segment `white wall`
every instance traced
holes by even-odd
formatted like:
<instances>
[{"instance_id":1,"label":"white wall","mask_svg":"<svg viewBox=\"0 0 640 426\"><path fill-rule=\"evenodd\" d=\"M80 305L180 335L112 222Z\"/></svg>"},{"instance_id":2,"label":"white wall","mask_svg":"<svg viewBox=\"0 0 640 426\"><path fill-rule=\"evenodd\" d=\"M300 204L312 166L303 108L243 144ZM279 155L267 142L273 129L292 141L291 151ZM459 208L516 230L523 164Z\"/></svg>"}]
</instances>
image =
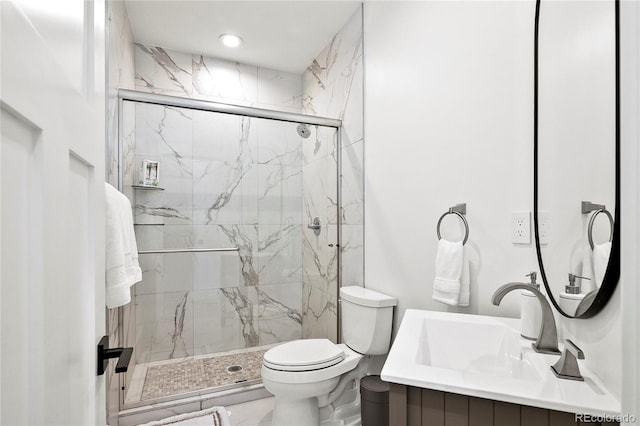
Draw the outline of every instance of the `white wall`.
<instances>
[{"instance_id":1,"label":"white wall","mask_svg":"<svg viewBox=\"0 0 640 426\"><path fill-rule=\"evenodd\" d=\"M499 286L510 281L523 281L527 272L538 269L534 246L511 244L511 211L532 210L533 166L533 40L534 2L477 2L365 2L364 26L365 94L365 286L398 297L399 303L395 323L396 331L405 309L454 310L431 299L436 247L436 223L441 214L457 202L467 202L470 237L466 246L472 262L471 303L470 308L457 308L461 312L518 317L520 299L516 293L507 296L498 308L491 304L490 297ZM560 330L567 337L572 337L585 352L588 365L619 395L621 384L621 332L619 291L604 312L592 320L562 320ZM443 226L443 236L453 239L460 236Z\"/></svg>"},{"instance_id":2,"label":"white wall","mask_svg":"<svg viewBox=\"0 0 640 426\"><path fill-rule=\"evenodd\" d=\"M529 2L376 2L365 4L365 211L365 286L397 296L399 301L398 323L405 308L447 310L446 306L431 299L437 238L435 224L448 207L460 202L467 202L470 237L466 246L472 262L471 305L462 312L518 316L520 301L516 294L507 296L499 308L492 306L489 298L497 287L507 282L525 280L524 275L538 267L533 246L514 246L510 240L511 211L532 210L532 187L533 9ZM459 235L443 228L443 237L456 240Z\"/></svg>"}]
</instances>

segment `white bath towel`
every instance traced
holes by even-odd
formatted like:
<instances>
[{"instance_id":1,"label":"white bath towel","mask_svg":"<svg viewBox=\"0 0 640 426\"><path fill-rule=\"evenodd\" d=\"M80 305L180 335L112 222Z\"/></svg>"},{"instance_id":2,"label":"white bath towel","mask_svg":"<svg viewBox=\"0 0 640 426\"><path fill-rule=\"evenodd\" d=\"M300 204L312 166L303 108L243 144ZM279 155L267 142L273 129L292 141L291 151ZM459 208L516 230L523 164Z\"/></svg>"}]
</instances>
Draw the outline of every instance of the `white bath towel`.
<instances>
[{"instance_id":1,"label":"white bath towel","mask_svg":"<svg viewBox=\"0 0 640 426\"><path fill-rule=\"evenodd\" d=\"M138 261L138 253L133 226L131 205L126 196L107 183L105 183L105 245L105 266L106 274L105 279L106 291L105 295L107 308L113 308L127 304L131 301L130 290L131 286L142 279L142 273Z\"/></svg>"},{"instance_id":2,"label":"white bath towel","mask_svg":"<svg viewBox=\"0 0 640 426\"><path fill-rule=\"evenodd\" d=\"M594 274L595 288L599 288L601 285L605 275L607 268L609 260L612 243L610 242L599 244L594 244L593 255L593 266Z\"/></svg>"},{"instance_id":3,"label":"white bath towel","mask_svg":"<svg viewBox=\"0 0 640 426\"><path fill-rule=\"evenodd\" d=\"M459 305L459 301L461 289L461 282L464 259L463 246L462 242L453 242L442 239L439 239L435 263L435 276L432 296L434 300L450 305L455 306Z\"/></svg>"}]
</instances>

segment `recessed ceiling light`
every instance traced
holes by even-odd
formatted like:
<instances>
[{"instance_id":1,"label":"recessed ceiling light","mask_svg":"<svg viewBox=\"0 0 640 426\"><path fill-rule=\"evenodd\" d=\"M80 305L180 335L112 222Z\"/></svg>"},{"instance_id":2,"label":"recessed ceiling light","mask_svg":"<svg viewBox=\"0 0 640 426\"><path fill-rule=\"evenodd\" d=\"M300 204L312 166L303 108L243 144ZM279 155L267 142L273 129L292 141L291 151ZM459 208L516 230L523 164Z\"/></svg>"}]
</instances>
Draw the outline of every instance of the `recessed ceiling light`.
<instances>
[{"instance_id":1,"label":"recessed ceiling light","mask_svg":"<svg viewBox=\"0 0 640 426\"><path fill-rule=\"evenodd\" d=\"M231 34L223 34L219 36L220 41L226 46L232 48L238 47L242 44L243 40L239 36Z\"/></svg>"}]
</instances>

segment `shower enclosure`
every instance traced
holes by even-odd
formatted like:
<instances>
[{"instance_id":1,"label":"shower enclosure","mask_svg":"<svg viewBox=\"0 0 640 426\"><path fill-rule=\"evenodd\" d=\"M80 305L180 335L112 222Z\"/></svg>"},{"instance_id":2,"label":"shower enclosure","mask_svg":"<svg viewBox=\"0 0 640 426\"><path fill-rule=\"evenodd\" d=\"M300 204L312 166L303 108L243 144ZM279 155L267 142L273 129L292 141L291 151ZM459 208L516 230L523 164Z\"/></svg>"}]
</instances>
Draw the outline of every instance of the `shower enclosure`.
<instances>
[{"instance_id":1,"label":"shower enclosure","mask_svg":"<svg viewBox=\"0 0 640 426\"><path fill-rule=\"evenodd\" d=\"M120 94L120 189L131 200L143 279L132 288L132 303L120 309L119 318L124 345L135 347L130 368L121 378L123 408L245 387L260 382L261 356L273 344L300 338L323 337L338 341L337 291L339 284L340 201L339 186L340 153L339 120L122 90ZM157 163L157 185L145 184L142 165L145 160Z\"/></svg>"}]
</instances>

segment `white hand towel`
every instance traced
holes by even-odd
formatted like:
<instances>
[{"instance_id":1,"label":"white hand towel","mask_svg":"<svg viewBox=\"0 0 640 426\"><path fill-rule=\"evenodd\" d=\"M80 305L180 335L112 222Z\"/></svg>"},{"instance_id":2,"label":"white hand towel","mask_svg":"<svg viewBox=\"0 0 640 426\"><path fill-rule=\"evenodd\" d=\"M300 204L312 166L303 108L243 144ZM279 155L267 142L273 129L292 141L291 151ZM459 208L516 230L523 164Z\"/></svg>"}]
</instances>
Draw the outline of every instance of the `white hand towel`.
<instances>
[{"instance_id":1,"label":"white hand towel","mask_svg":"<svg viewBox=\"0 0 640 426\"><path fill-rule=\"evenodd\" d=\"M130 201L112 186L105 182L105 245L105 264L106 274L105 279L106 291L105 295L107 308L114 308L131 302L130 290L131 286L142 279L142 273L138 261L138 254L133 225L133 221Z\"/></svg>"},{"instance_id":2,"label":"white hand towel","mask_svg":"<svg viewBox=\"0 0 640 426\"><path fill-rule=\"evenodd\" d=\"M459 295L458 306L469 306L470 298L470 266L467 249L466 251L463 245L463 261L461 277L460 284L460 291Z\"/></svg>"},{"instance_id":3,"label":"white hand towel","mask_svg":"<svg viewBox=\"0 0 640 426\"><path fill-rule=\"evenodd\" d=\"M594 244L593 255L593 264L595 287L599 288L602 283L604 276L606 272L609 260L612 243L610 242L599 244Z\"/></svg>"},{"instance_id":4,"label":"white hand towel","mask_svg":"<svg viewBox=\"0 0 640 426\"><path fill-rule=\"evenodd\" d=\"M453 306L457 306L459 302L460 290L460 282L462 275L463 264L464 258L462 242L451 242L443 239L439 239L435 263L435 275L432 299Z\"/></svg>"}]
</instances>

